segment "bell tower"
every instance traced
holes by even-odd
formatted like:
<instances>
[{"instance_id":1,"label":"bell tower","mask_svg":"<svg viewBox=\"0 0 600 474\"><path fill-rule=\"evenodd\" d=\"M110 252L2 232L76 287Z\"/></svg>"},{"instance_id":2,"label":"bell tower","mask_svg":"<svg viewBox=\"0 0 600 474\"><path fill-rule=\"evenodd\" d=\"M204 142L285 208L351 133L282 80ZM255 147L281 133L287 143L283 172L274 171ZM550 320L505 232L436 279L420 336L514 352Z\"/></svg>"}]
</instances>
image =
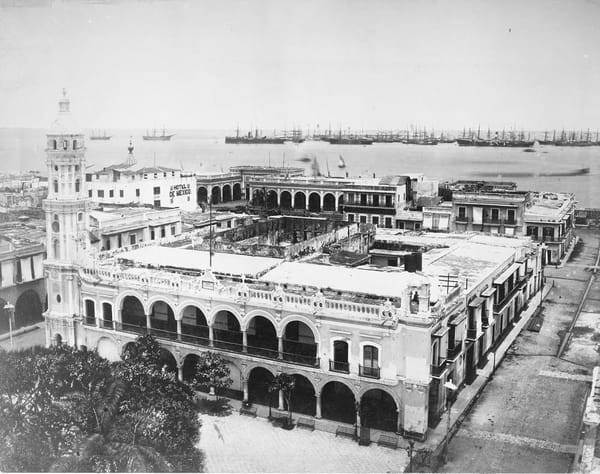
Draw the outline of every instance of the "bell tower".
<instances>
[{"instance_id":1,"label":"bell tower","mask_svg":"<svg viewBox=\"0 0 600 474\"><path fill-rule=\"evenodd\" d=\"M84 136L73 120L70 110L70 102L63 88L63 96L60 100L58 115L47 134L46 161L48 169L48 196L43 205L46 216L47 248L47 259L44 263L47 283L48 306L46 316L47 345L65 343L73 346L77 344L75 323L81 313L78 268L89 250L88 224L89 202L84 188L85 176L85 157Z\"/></svg>"}]
</instances>

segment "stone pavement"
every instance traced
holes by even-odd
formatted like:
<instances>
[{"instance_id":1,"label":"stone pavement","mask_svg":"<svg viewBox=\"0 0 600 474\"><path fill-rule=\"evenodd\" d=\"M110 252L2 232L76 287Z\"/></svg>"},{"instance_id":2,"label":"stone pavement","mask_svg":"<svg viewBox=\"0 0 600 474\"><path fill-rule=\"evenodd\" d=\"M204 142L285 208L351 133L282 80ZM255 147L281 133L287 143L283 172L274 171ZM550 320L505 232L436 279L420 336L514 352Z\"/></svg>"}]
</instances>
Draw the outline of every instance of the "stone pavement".
<instances>
[{"instance_id":1,"label":"stone pavement","mask_svg":"<svg viewBox=\"0 0 600 474\"><path fill-rule=\"evenodd\" d=\"M273 426L268 420L241 415L235 411L226 416L220 416L201 414L202 427L199 447L205 454L205 472L379 472L403 472L408 462L407 452L402 449L394 450L372 444L368 447L360 446L350 439L337 437L333 434L321 431L312 431L296 427L289 431Z\"/></svg>"},{"instance_id":2,"label":"stone pavement","mask_svg":"<svg viewBox=\"0 0 600 474\"><path fill-rule=\"evenodd\" d=\"M543 324L539 333L524 330L510 348L504 360L492 377L451 441L447 463L439 468L439 472L567 472L571 469L579 438L583 408L590 385L589 381L590 369L599 362L600 354L594 350L581 354L582 343L573 337L563 359L556 357L562 339L571 322L586 286L589 276L585 269L597 256L600 235L596 232L581 232L580 236L584 243L583 251L562 267L545 269L546 276L555 283L543 305ZM580 317L583 333L586 326L589 322ZM592 325L592 335L596 328ZM594 342L590 334L588 340Z\"/></svg>"}]
</instances>

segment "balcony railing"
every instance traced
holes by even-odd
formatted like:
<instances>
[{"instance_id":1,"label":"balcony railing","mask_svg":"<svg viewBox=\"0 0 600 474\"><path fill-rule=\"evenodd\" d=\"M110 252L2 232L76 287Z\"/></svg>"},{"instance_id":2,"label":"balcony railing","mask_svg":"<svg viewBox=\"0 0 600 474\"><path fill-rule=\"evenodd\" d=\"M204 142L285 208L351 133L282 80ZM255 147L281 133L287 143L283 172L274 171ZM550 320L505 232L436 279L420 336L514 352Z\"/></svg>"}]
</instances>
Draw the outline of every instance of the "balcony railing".
<instances>
[{"instance_id":1,"label":"balcony railing","mask_svg":"<svg viewBox=\"0 0 600 474\"><path fill-rule=\"evenodd\" d=\"M332 360L329 360L329 370L334 372L349 373L350 371L350 365L348 362Z\"/></svg>"},{"instance_id":2,"label":"balcony railing","mask_svg":"<svg viewBox=\"0 0 600 474\"><path fill-rule=\"evenodd\" d=\"M439 376L443 373L446 368L446 360L444 360L439 362L435 365L431 365L430 370L431 368L431 375L435 377Z\"/></svg>"},{"instance_id":3,"label":"balcony railing","mask_svg":"<svg viewBox=\"0 0 600 474\"><path fill-rule=\"evenodd\" d=\"M378 367L367 367L359 365L359 375L363 377L374 378L379 379L380 377L380 368Z\"/></svg>"},{"instance_id":4,"label":"balcony railing","mask_svg":"<svg viewBox=\"0 0 600 474\"><path fill-rule=\"evenodd\" d=\"M467 223L472 221L472 218L470 218L467 216L457 216L455 220L458 223Z\"/></svg>"},{"instance_id":5,"label":"balcony railing","mask_svg":"<svg viewBox=\"0 0 600 474\"><path fill-rule=\"evenodd\" d=\"M83 321L83 322L85 325L94 326L96 325L96 321L95 317L89 316L84 316Z\"/></svg>"},{"instance_id":6,"label":"balcony railing","mask_svg":"<svg viewBox=\"0 0 600 474\"><path fill-rule=\"evenodd\" d=\"M506 305L520 290L521 285L516 285L496 304L494 304L494 312L497 312L495 313L501 312Z\"/></svg>"},{"instance_id":7,"label":"balcony railing","mask_svg":"<svg viewBox=\"0 0 600 474\"><path fill-rule=\"evenodd\" d=\"M214 346L220 348L236 352L242 352L243 348L242 339L242 331L234 331L222 329L213 329L214 339Z\"/></svg>"}]
</instances>

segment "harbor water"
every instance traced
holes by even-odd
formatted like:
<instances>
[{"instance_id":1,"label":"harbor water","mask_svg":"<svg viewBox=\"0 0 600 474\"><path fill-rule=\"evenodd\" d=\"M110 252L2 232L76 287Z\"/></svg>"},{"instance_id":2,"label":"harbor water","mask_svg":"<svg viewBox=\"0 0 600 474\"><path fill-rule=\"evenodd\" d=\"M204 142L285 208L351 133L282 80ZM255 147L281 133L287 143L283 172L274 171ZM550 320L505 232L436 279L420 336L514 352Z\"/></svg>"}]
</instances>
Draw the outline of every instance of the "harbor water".
<instances>
[{"instance_id":1,"label":"harbor water","mask_svg":"<svg viewBox=\"0 0 600 474\"><path fill-rule=\"evenodd\" d=\"M311 174L311 163L315 157L323 175L362 177L375 175L420 173L440 181L464 179L515 181L519 190L551 191L575 193L579 207L600 208L600 193L595 191L600 181L600 147L571 147L537 146L533 152L525 152L519 148L460 147L455 144L441 144L433 146L409 145L397 143L365 145L331 145L325 142L309 141L300 144L286 143L282 145L235 145L223 143L226 131L171 130L175 135L171 141L142 141L143 130L109 132L110 140L86 140L87 165L90 170L125 161L130 136L133 142L138 167L156 165L169 167L197 173L223 171L234 165L264 165L305 167L307 176ZM38 170L46 175L45 154L45 129L0 129L0 171L11 172ZM338 168L339 156L344 158L346 169Z\"/></svg>"}]
</instances>

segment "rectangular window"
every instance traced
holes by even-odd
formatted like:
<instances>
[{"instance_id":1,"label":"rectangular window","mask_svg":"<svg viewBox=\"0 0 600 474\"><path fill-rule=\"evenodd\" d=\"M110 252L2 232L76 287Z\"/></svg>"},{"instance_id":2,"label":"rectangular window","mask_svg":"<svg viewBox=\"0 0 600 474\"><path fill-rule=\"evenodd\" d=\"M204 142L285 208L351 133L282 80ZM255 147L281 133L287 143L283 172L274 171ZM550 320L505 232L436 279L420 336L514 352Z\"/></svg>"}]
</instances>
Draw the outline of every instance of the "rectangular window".
<instances>
[{"instance_id":1,"label":"rectangular window","mask_svg":"<svg viewBox=\"0 0 600 474\"><path fill-rule=\"evenodd\" d=\"M355 218L354 214L348 214L348 222L350 223L354 223L355 219Z\"/></svg>"},{"instance_id":2,"label":"rectangular window","mask_svg":"<svg viewBox=\"0 0 600 474\"><path fill-rule=\"evenodd\" d=\"M117 238L117 247L120 248L122 247L122 236L119 234Z\"/></svg>"},{"instance_id":3,"label":"rectangular window","mask_svg":"<svg viewBox=\"0 0 600 474\"><path fill-rule=\"evenodd\" d=\"M161 201L159 200L154 200L154 207L160 207L161 203Z\"/></svg>"},{"instance_id":4,"label":"rectangular window","mask_svg":"<svg viewBox=\"0 0 600 474\"><path fill-rule=\"evenodd\" d=\"M227 228L231 228L232 224L231 221L227 221Z\"/></svg>"},{"instance_id":5,"label":"rectangular window","mask_svg":"<svg viewBox=\"0 0 600 474\"><path fill-rule=\"evenodd\" d=\"M34 259L32 256L30 259L30 260L31 279L34 280L35 280L35 274Z\"/></svg>"},{"instance_id":6,"label":"rectangular window","mask_svg":"<svg viewBox=\"0 0 600 474\"><path fill-rule=\"evenodd\" d=\"M140 197L140 189L138 189L140 188L136 189L136 197Z\"/></svg>"},{"instance_id":7,"label":"rectangular window","mask_svg":"<svg viewBox=\"0 0 600 474\"><path fill-rule=\"evenodd\" d=\"M400 220L396 220L396 229L404 229L404 222Z\"/></svg>"},{"instance_id":8,"label":"rectangular window","mask_svg":"<svg viewBox=\"0 0 600 474\"><path fill-rule=\"evenodd\" d=\"M98 197L100 198L104 198L104 190L98 190L97 193Z\"/></svg>"},{"instance_id":9,"label":"rectangular window","mask_svg":"<svg viewBox=\"0 0 600 474\"><path fill-rule=\"evenodd\" d=\"M106 250L110 250L111 248L110 238L106 239L105 251Z\"/></svg>"},{"instance_id":10,"label":"rectangular window","mask_svg":"<svg viewBox=\"0 0 600 474\"><path fill-rule=\"evenodd\" d=\"M92 191L90 188L88 191L88 195L91 199L92 195Z\"/></svg>"},{"instance_id":11,"label":"rectangular window","mask_svg":"<svg viewBox=\"0 0 600 474\"><path fill-rule=\"evenodd\" d=\"M466 219L466 208L464 207L459 207L458 210L458 217L463 220Z\"/></svg>"},{"instance_id":12,"label":"rectangular window","mask_svg":"<svg viewBox=\"0 0 600 474\"><path fill-rule=\"evenodd\" d=\"M360 204L364 206L365 205L367 205L367 195L365 194L360 194Z\"/></svg>"},{"instance_id":13,"label":"rectangular window","mask_svg":"<svg viewBox=\"0 0 600 474\"><path fill-rule=\"evenodd\" d=\"M510 208L507 212L507 219L509 223L514 223L515 221L515 210L511 209Z\"/></svg>"},{"instance_id":14,"label":"rectangular window","mask_svg":"<svg viewBox=\"0 0 600 474\"><path fill-rule=\"evenodd\" d=\"M366 223L367 219L366 216L362 215L360 217L360 223Z\"/></svg>"},{"instance_id":15,"label":"rectangular window","mask_svg":"<svg viewBox=\"0 0 600 474\"><path fill-rule=\"evenodd\" d=\"M119 190L119 197L122 198L124 197L124 192L123 190Z\"/></svg>"},{"instance_id":16,"label":"rectangular window","mask_svg":"<svg viewBox=\"0 0 600 474\"><path fill-rule=\"evenodd\" d=\"M379 225L379 217L377 216L372 216L372 224L375 225Z\"/></svg>"},{"instance_id":17,"label":"rectangular window","mask_svg":"<svg viewBox=\"0 0 600 474\"><path fill-rule=\"evenodd\" d=\"M114 198L114 190L109 190L109 196L110 198Z\"/></svg>"},{"instance_id":18,"label":"rectangular window","mask_svg":"<svg viewBox=\"0 0 600 474\"><path fill-rule=\"evenodd\" d=\"M388 207L392 207L392 196L390 195L386 195L385 198L385 205Z\"/></svg>"},{"instance_id":19,"label":"rectangular window","mask_svg":"<svg viewBox=\"0 0 600 474\"><path fill-rule=\"evenodd\" d=\"M379 206L379 195L375 194L373 196L373 206Z\"/></svg>"},{"instance_id":20,"label":"rectangular window","mask_svg":"<svg viewBox=\"0 0 600 474\"><path fill-rule=\"evenodd\" d=\"M95 324L95 306L94 301L90 300L85 300L86 324Z\"/></svg>"},{"instance_id":21,"label":"rectangular window","mask_svg":"<svg viewBox=\"0 0 600 474\"><path fill-rule=\"evenodd\" d=\"M155 231L156 230L152 229L150 231L150 240L155 240Z\"/></svg>"},{"instance_id":22,"label":"rectangular window","mask_svg":"<svg viewBox=\"0 0 600 474\"><path fill-rule=\"evenodd\" d=\"M16 274L16 282L18 283L22 282L22 273L21 260L19 259L17 259L16 263L17 267Z\"/></svg>"},{"instance_id":23,"label":"rectangular window","mask_svg":"<svg viewBox=\"0 0 600 474\"><path fill-rule=\"evenodd\" d=\"M90 182L92 181L92 177L91 174L86 174L86 182Z\"/></svg>"},{"instance_id":24,"label":"rectangular window","mask_svg":"<svg viewBox=\"0 0 600 474\"><path fill-rule=\"evenodd\" d=\"M371 346L364 346L363 351L363 366L366 368L379 368L378 359L378 348Z\"/></svg>"},{"instance_id":25,"label":"rectangular window","mask_svg":"<svg viewBox=\"0 0 600 474\"><path fill-rule=\"evenodd\" d=\"M494 221L498 221L499 219L499 210L497 209L492 209L491 212L491 219Z\"/></svg>"},{"instance_id":26,"label":"rectangular window","mask_svg":"<svg viewBox=\"0 0 600 474\"><path fill-rule=\"evenodd\" d=\"M416 230L420 230L421 228L421 224L419 223L415 223L414 225L414 229Z\"/></svg>"},{"instance_id":27,"label":"rectangular window","mask_svg":"<svg viewBox=\"0 0 600 474\"><path fill-rule=\"evenodd\" d=\"M164 238L166 234L165 228L163 225L161 228L161 238Z\"/></svg>"},{"instance_id":28,"label":"rectangular window","mask_svg":"<svg viewBox=\"0 0 600 474\"><path fill-rule=\"evenodd\" d=\"M129 237L129 243L130 245L134 245L136 242L136 235L134 234L130 234Z\"/></svg>"},{"instance_id":29,"label":"rectangular window","mask_svg":"<svg viewBox=\"0 0 600 474\"><path fill-rule=\"evenodd\" d=\"M173 224L171 227L171 235L175 235L176 233L176 228Z\"/></svg>"},{"instance_id":30,"label":"rectangular window","mask_svg":"<svg viewBox=\"0 0 600 474\"><path fill-rule=\"evenodd\" d=\"M153 190L154 195L160 194L160 187L154 187Z\"/></svg>"}]
</instances>

